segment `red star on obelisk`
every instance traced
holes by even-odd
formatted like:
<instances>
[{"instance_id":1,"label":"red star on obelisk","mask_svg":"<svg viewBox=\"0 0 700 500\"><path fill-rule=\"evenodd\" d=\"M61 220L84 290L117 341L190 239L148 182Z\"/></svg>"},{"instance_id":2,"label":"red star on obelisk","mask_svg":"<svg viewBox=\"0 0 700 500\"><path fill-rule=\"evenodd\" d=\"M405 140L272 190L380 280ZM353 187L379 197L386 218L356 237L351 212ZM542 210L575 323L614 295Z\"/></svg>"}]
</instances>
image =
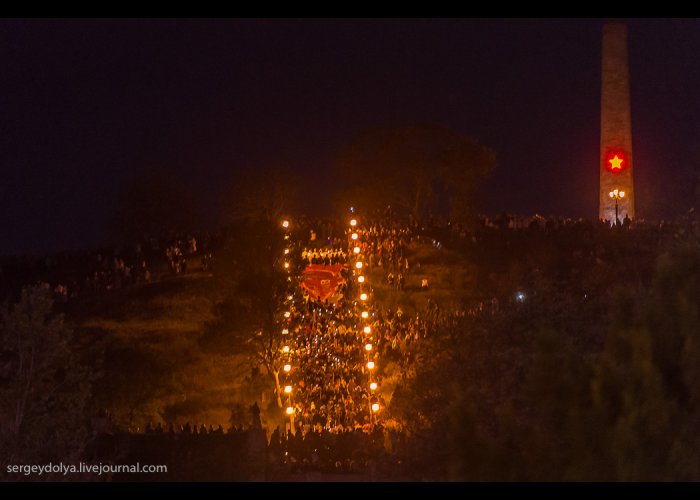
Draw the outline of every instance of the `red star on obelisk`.
<instances>
[{"instance_id":1,"label":"red star on obelisk","mask_svg":"<svg viewBox=\"0 0 700 500\"><path fill-rule=\"evenodd\" d=\"M612 171L621 170L621 164L624 160L620 158L616 154L613 159L607 160L611 163L611 167Z\"/></svg>"}]
</instances>

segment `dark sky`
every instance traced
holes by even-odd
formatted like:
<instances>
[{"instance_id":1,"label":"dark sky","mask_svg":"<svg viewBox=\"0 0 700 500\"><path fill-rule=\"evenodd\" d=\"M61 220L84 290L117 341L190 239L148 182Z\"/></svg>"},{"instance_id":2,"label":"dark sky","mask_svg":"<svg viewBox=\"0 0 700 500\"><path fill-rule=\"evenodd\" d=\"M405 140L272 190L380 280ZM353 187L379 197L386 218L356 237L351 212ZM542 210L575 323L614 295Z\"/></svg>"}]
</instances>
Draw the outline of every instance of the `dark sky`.
<instances>
[{"instance_id":1,"label":"dark sky","mask_svg":"<svg viewBox=\"0 0 700 500\"><path fill-rule=\"evenodd\" d=\"M497 151L499 164L484 188L485 212L537 213L597 217L601 20L410 20L0 20L0 255L85 247L102 239L122 185L143 168L166 168L214 206L237 169L282 163L293 166L305 180L320 179L319 191L334 184L327 171L341 148L367 126L413 122L439 122L478 139ZM700 20L628 20L633 134L638 217L670 217L692 207L692 168L700 159ZM330 209L327 196L321 195L312 210Z\"/></svg>"}]
</instances>

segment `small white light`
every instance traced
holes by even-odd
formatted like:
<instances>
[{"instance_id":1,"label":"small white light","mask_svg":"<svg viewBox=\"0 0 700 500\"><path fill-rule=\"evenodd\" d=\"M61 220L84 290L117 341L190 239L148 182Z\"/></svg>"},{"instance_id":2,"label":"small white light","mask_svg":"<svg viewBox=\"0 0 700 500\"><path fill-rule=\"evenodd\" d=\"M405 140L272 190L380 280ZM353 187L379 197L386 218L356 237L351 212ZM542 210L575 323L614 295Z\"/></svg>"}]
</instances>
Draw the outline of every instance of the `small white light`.
<instances>
[{"instance_id":1,"label":"small white light","mask_svg":"<svg viewBox=\"0 0 700 500\"><path fill-rule=\"evenodd\" d=\"M369 314L368 311L364 311L361 313L361 317L364 318L368 318Z\"/></svg>"},{"instance_id":2,"label":"small white light","mask_svg":"<svg viewBox=\"0 0 700 500\"><path fill-rule=\"evenodd\" d=\"M372 344L369 343L365 345L365 350L367 351L371 351L372 349Z\"/></svg>"},{"instance_id":3,"label":"small white light","mask_svg":"<svg viewBox=\"0 0 700 500\"><path fill-rule=\"evenodd\" d=\"M360 261L358 261L355 266L357 269L361 269L363 267L363 263Z\"/></svg>"},{"instance_id":4,"label":"small white light","mask_svg":"<svg viewBox=\"0 0 700 500\"><path fill-rule=\"evenodd\" d=\"M289 222L288 220L284 220L282 223L282 225L284 228L288 228L289 226Z\"/></svg>"},{"instance_id":5,"label":"small white light","mask_svg":"<svg viewBox=\"0 0 700 500\"><path fill-rule=\"evenodd\" d=\"M353 248L353 252L356 254L359 254L361 250L360 247L357 246Z\"/></svg>"},{"instance_id":6,"label":"small white light","mask_svg":"<svg viewBox=\"0 0 700 500\"><path fill-rule=\"evenodd\" d=\"M380 405L377 403L373 403L371 407L373 412L378 412L380 409Z\"/></svg>"},{"instance_id":7,"label":"small white light","mask_svg":"<svg viewBox=\"0 0 700 500\"><path fill-rule=\"evenodd\" d=\"M291 371L291 365L289 364L285 364L283 368L284 371L287 372Z\"/></svg>"},{"instance_id":8,"label":"small white light","mask_svg":"<svg viewBox=\"0 0 700 500\"><path fill-rule=\"evenodd\" d=\"M358 238L358 234L356 233L352 233L351 238L353 240L357 240Z\"/></svg>"},{"instance_id":9,"label":"small white light","mask_svg":"<svg viewBox=\"0 0 700 500\"><path fill-rule=\"evenodd\" d=\"M363 301L367 300L368 297L366 293L362 293L360 296L360 299Z\"/></svg>"},{"instance_id":10,"label":"small white light","mask_svg":"<svg viewBox=\"0 0 700 500\"><path fill-rule=\"evenodd\" d=\"M287 335L289 332L289 330L285 328L285 329L282 330L282 334L285 335Z\"/></svg>"},{"instance_id":11,"label":"small white light","mask_svg":"<svg viewBox=\"0 0 700 500\"><path fill-rule=\"evenodd\" d=\"M378 386L376 382L371 382L370 385L370 390L374 391L375 390L376 390Z\"/></svg>"},{"instance_id":12,"label":"small white light","mask_svg":"<svg viewBox=\"0 0 700 500\"><path fill-rule=\"evenodd\" d=\"M291 315L292 314L288 311L287 310L284 314L285 319L286 318L289 318Z\"/></svg>"},{"instance_id":13,"label":"small white light","mask_svg":"<svg viewBox=\"0 0 700 500\"><path fill-rule=\"evenodd\" d=\"M294 413L294 409L291 407L287 407L286 410L286 414L288 415L292 415Z\"/></svg>"},{"instance_id":14,"label":"small white light","mask_svg":"<svg viewBox=\"0 0 700 500\"><path fill-rule=\"evenodd\" d=\"M284 250L284 254L286 255L289 254L290 250L289 248L285 248Z\"/></svg>"},{"instance_id":15,"label":"small white light","mask_svg":"<svg viewBox=\"0 0 700 500\"><path fill-rule=\"evenodd\" d=\"M284 346L282 350L285 353L289 353L290 351L290 347L288 346Z\"/></svg>"},{"instance_id":16,"label":"small white light","mask_svg":"<svg viewBox=\"0 0 700 500\"><path fill-rule=\"evenodd\" d=\"M357 220L355 219L351 219L350 222L350 226L354 227L355 226L357 225Z\"/></svg>"},{"instance_id":17,"label":"small white light","mask_svg":"<svg viewBox=\"0 0 700 500\"><path fill-rule=\"evenodd\" d=\"M364 333L367 334L371 333L371 327L369 326L365 326L364 329Z\"/></svg>"},{"instance_id":18,"label":"small white light","mask_svg":"<svg viewBox=\"0 0 700 500\"><path fill-rule=\"evenodd\" d=\"M284 391L287 395L288 394L292 392L292 386L288 385L286 387L285 385Z\"/></svg>"},{"instance_id":19,"label":"small white light","mask_svg":"<svg viewBox=\"0 0 700 500\"><path fill-rule=\"evenodd\" d=\"M367 364L367 368L370 370L373 370L375 367L375 363L373 361L369 361Z\"/></svg>"},{"instance_id":20,"label":"small white light","mask_svg":"<svg viewBox=\"0 0 700 500\"><path fill-rule=\"evenodd\" d=\"M358 278L358 282L360 283L364 283L365 279L364 276L360 275Z\"/></svg>"}]
</instances>

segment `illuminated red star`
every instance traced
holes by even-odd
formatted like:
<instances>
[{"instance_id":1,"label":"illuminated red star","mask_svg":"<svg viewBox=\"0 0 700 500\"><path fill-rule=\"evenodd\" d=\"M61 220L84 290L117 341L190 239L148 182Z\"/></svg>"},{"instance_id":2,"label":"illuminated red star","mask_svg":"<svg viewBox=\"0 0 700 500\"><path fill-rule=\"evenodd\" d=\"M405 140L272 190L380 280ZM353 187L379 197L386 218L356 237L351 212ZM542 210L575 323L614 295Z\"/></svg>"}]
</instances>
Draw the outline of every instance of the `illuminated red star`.
<instances>
[{"instance_id":1,"label":"illuminated red star","mask_svg":"<svg viewBox=\"0 0 700 500\"><path fill-rule=\"evenodd\" d=\"M616 170L621 170L621 164L624 160L620 158L616 154L613 158L608 161L611 163L611 170L615 171Z\"/></svg>"}]
</instances>

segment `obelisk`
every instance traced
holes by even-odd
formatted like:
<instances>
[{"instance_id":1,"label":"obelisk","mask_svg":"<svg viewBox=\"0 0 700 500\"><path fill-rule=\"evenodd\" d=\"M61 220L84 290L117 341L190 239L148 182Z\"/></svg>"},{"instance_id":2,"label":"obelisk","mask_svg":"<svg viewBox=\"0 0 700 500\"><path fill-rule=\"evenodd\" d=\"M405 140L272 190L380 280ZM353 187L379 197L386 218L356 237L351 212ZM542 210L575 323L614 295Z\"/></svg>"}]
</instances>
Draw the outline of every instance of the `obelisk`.
<instances>
[{"instance_id":1,"label":"obelisk","mask_svg":"<svg viewBox=\"0 0 700 500\"><path fill-rule=\"evenodd\" d=\"M617 217L621 224L627 215L631 219L635 218L632 141L630 110L627 26L618 22L608 22L603 27L602 50L600 176L600 187L599 218L615 223L617 203Z\"/></svg>"}]
</instances>

